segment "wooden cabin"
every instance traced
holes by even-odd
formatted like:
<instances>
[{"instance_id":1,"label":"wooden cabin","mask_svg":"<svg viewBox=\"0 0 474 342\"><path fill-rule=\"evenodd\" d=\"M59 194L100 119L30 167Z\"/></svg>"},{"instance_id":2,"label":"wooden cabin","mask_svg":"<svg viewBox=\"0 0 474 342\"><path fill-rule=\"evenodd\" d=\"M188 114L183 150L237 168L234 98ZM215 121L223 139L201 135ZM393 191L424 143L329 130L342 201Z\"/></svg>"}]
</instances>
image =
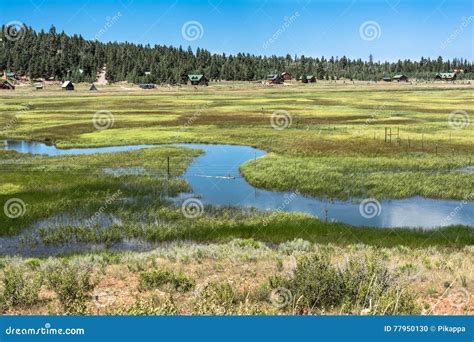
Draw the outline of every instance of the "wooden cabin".
<instances>
[{"instance_id":1,"label":"wooden cabin","mask_svg":"<svg viewBox=\"0 0 474 342\"><path fill-rule=\"evenodd\" d=\"M402 74L398 75L393 76L392 80L394 81L401 82L408 82L408 77L406 75Z\"/></svg>"},{"instance_id":2,"label":"wooden cabin","mask_svg":"<svg viewBox=\"0 0 474 342\"><path fill-rule=\"evenodd\" d=\"M0 80L0 89L9 90L14 90L15 88L15 87L12 82L11 82L8 80Z\"/></svg>"},{"instance_id":3,"label":"wooden cabin","mask_svg":"<svg viewBox=\"0 0 474 342\"><path fill-rule=\"evenodd\" d=\"M209 82L209 81L204 75L200 74L189 74L188 77L188 82L192 85L203 85L208 86Z\"/></svg>"},{"instance_id":4,"label":"wooden cabin","mask_svg":"<svg viewBox=\"0 0 474 342\"><path fill-rule=\"evenodd\" d=\"M437 73L434 78L434 80L451 81L452 81L456 80L457 76L458 75L454 72L450 73Z\"/></svg>"},{"instance_id":5,"label":"wooden cabin","mask_svg":"<svg viewBox=\"0 0 474 342\"><path fill-rule=\"evenodd\" d=\"M72 91L74 90L74 86L72 82L70 81L66 81L62 84L62 88L63 90Z\"/></svg>"},{"instance_id":6,"label":"wooden cabin","mask_svg":"<svg viewBox=\"0 0 474 342\"><path fill-rule=\"evenodd\" d=\"M270 74L268 75L267 76L267 82L270 84L280 84L284 83L284 80L281 75L277 74Z\"/></svg>"},{"instance_id":7,"label":"wooden cabin","mask_svg":"<svg viewBox=\"0 0 474 342\"><path fill-rule=\"evenodd\" d=\"M293 77L290 73L286 72L282 72L280 76L282 77L283 81L289 81L293 79Z\"/></svg>"},{"instance_id":8,"label":"wooden cabin","mask_svg":"<svg viewBox=\"0 0 474 342\"><path fill-rule=\"evenodd\" d=\"M392 78L388 76L384 76L382 80L385 82L392 82Z\"/></svg>"}]
</instances>

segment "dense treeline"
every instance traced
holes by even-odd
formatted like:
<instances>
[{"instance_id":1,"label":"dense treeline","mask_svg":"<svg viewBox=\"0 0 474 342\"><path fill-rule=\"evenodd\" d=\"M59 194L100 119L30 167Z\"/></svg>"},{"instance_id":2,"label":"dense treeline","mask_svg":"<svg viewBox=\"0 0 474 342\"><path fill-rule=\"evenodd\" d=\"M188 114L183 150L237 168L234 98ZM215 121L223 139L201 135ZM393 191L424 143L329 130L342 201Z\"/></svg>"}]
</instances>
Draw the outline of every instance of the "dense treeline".
<instances>
[{"instance_id":1,"label":"dense treeline","mask_svg":"<svg viewBox=\"0 0 474 342\"><path fill-rule=\"evenodd\" d=\"M236 55L212 54L206 50L198 48L195 52L189 49L155 45L155 46L113 42L108 43L86 40L79 35L68 36L64 32L58 33L53 26L48 32L37 32L27 26L15 33L18 40L10 40L4 35L7 31L3 25L0 34L2 41L0 48L0 70L8 70L34 78L54 78L60 80L70 79L74 81L85 81L90 82L95 80L97 71L107 64L107 79L112 82L116 81L170 83L180 82L186 74L192 72L203 73L213 80L261 80L269 73L287 71L297 77L306 74L313 74L319 79L337 79L380 80L383 76L403 73L412 78L432 79L436 72L447 72L456 69L464 69L465 73L459 78L472 79L474 75L473 63L463 59L444 60L440 57L436 59L422 58L418 61L405 60L396 62L374 62L370 56L369 61L353 60L345 57L315 58L302 56L268 57L240 53Z\"/></svg>"}]
</instances>

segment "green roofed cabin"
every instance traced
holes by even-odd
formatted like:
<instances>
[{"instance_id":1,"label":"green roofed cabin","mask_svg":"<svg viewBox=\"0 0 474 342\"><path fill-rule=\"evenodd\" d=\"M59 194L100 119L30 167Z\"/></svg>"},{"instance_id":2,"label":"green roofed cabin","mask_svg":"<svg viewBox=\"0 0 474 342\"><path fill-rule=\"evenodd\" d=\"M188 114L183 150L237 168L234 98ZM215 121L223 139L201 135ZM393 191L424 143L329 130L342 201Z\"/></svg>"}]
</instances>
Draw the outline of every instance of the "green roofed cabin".
<instances>
[{"instance_id":1,"label":"green roofed cabin","mask_svg":"<svg viewBox=\"0 0 474 342\"><path fill-rule=\"evenodd\" d=\"M438 73L436 74L434 79L437 80L452 81L456 80L457 76L457 74L453 72L454 73Z\"/></svg>"},{"instance_id":2,"label":"green roofed cabin","mask_svg":"<svg viewBox=\"0 0 474 342\"><path fill-rule=\"evenodd\" d=\"M308 75L304 76L302 76L298 79L303 83L315 83L316 81L316 77L313 75Z\"/></svg>"},{"instance_id":3,"label":"green roofed cabin","mask_svg":"<svg viewBox=\"0 0 474 342\"><path fill-rule=\"evenodd\" d=\"M209 81L204 75L200 74L189 74L188 76L188 80L191 85L203 85L208 86L209 82Z\"/></svg>"},{"instance_id":4,"label":"green roofed cabin","mask_svg":"<svg viewBox=\"0 0 474 342\"><path fill-rule=\"evenodd\" d=\"M10 81L6 80L0 80L0 89L10 90L14 90L15 88L15 86Z\"/></svg>"},{"instance_id":5,"label":"green roofed cabin","mask_svg":"<svg viewBox=\"0 0 474 342\"><path fill-rule=\"evenodd\" d=\"M401 82L408 82L408 77L406 75L400 74L401 75L397 75L393 76L392 80L394 81Z\"/></svg>"}]
</instances>

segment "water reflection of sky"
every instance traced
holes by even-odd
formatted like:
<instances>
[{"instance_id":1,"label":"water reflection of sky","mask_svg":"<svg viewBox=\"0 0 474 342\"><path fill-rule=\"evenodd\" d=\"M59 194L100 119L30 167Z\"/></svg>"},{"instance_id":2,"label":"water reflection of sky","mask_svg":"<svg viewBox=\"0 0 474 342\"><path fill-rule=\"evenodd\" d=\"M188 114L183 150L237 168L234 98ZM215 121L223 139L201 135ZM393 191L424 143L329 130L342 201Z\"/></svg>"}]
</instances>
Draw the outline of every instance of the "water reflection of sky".
<instances>
[{"instance_id":1,"label":"water reflection of sky","mask_svg":"<svg viewBox=\"0 0 474 342\"><path fill-rule=\"evenodd\" d=\"M340 201L333 202L297 195L293 192L282 192L257 189L251 186L240 176L239 169L240 165L247 161L264 156L266 152L246 146L194 144L177 144L181 146L203 149L205 153L195 159L186 171L184 177L192 187L194 193L201 199L204 204L254 207L263 210L281 210L291 212L303 212L325 219L327 211L327 220L343 222L358 226L397 227L418 227L429 228L454 224L461 224L474 226L474 201L463 204L460 201L427 199L419 197L397 200L382 201L379 214L371 218L362 217L359 208L359 203L348 201L344 202ZM46 154L51 156L75 154L90 154L104 152L117 152L152 147L154 145L141 145L75 149L62 150L40 143L20 141L7 141L4 149L13 150L23 153ZM458 212L449 220L445 219L454 211Z\"/></svg>"}]
</instances>

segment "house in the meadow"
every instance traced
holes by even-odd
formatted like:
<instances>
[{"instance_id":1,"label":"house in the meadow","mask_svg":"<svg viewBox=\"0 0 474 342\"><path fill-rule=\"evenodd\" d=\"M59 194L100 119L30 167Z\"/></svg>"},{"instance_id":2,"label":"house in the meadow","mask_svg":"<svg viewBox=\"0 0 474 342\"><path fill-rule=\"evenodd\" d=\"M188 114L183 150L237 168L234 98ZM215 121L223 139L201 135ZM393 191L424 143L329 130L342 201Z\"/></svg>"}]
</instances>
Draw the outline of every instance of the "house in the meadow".
<instances>
[{"instance_id":1,"label":"house in the meadow","mask_svg":"<svg viewBox=\"0 0 474 342\"><path fill-rule=\"evenodd\" d=\"M209 82L209 81L204 75L200 74L189 74L188 77L188 82L192 85L203 85L208 86Z\"/></svg>"},{"instance_id":2,"label":"house in the meadow","mask_svg":"<svg viewBox=\"0 0 474 342\"><path fill-rule=\"evenodd\" d=\"M408 76L407 76L403 74L401 74L393 76L392 80L394 81L401 82L408 82Z\"/></svg>"},{"instance_id":3,"label":"house in the meadow","mask_svg":"<svg viewBox=\"0 0 474 342\"><path fill-rule=\"evenodd\" d=\"M72 82L70 81L66 81L62 84L62 88L63 90L72 91L74 90L74 86Z\"/></svg>"},{"instance_id":4,"label":"house in the meadow","mask_svg":"<svg viewBox=\"0 0 474 342\"><path fill-rule=\"evenodd\" d=\"M267 76L267 82L270 84L280 84L284 83L284 81L283 77L279 74L270 74L268 75Z\"/></svg>"},{"instance_id":5,"label":"house in the meadow","mask_svg":"<svg viewBox=\"0 0 474 342\"><path fill-rule=\"evenodd\" d=\"M457 76L458 75L454 72L450 73L437 73L434 78L436 80L448 81L452 81L456 80Z\"/></svg>"}]
</instances>

